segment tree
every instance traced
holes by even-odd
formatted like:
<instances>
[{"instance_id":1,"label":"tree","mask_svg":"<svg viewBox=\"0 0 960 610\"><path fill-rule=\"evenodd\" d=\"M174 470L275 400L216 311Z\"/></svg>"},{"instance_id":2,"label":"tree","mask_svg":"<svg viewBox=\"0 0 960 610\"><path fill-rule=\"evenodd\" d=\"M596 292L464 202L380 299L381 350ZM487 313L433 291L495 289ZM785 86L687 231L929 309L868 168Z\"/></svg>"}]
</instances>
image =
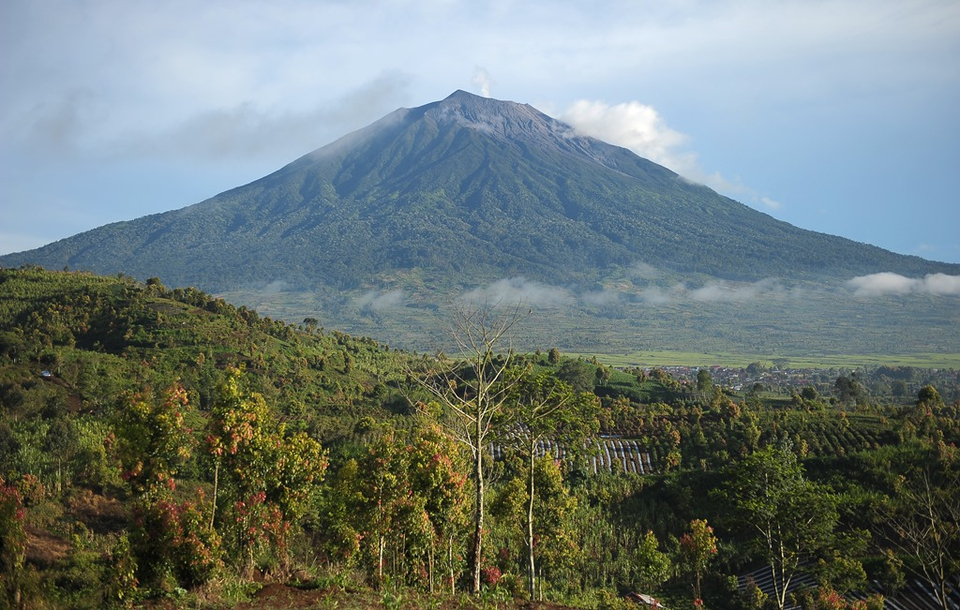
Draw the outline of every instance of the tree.
<instances>
[{"instance_id":1,"label":"tree","mask_svg":"<svg viewBox=\"0 0 960 610\"><path fill-rule=\"evenodd\" d=\"M698 370L696 381L696 385L697 391L702 400L708 397L712 394L714 384L713 381L712 376L709 370L705 368L702 368Z\"/></svg>"},{"instance_id":2,"label":"tree","mask_svg":"<svg viewBox=\"0 0 960 610\"><path fill-rule=\"evenodd\" d=\"M471 555L473 578L472 592L479 595L481 584L485 490L484 460L489 448L489 443L518 378L515 372L513 351L508 348L505 354L498 353L511 330L520 318L520 307L504 312L498 312L486 306L481 306L474 309L459 308L455 313L452 337L460 353L467 355L463 363L438 358L435 369L419 379L422 386L435 397L446 412L445 422L453 436L467 447L471 454L474 491L473 541Z\"/></svg>"},{"instance_id":3,"label":"tree","mask_svg":"<svg viewBox=\"0 0 960 610\"><path fill-rule=\"evenodd\" d=\"M834 387L837 397L841 403L847 404L849 403L858 404L866 399L866 391L862 384L858 381L855 372L848 377L844 375L839 376L835 382Z\"/></svg>"},{"instance_id":4,"label":"tree","mask_svg":"<svg viewBox=\"0 0 960 610\"><path fill-rule=\"evenodd\" d=\"M384 582L383 571L388 535L397 535L403 528L399 526L404 506L413 495L408 474L409 464L408 453L401 442L391 433L387 433L371 447L361 463L360 487L364 500L363 508L366 515L366 537L376 544L375 561L377 586Z\"/></svg>"},{"instance_id":5,"label":"tree","mask_svg":"<svg viewBox=\"0 0 960 610\"><path fill-rule=\"evenodd\" d=\"M575 392L592 392L596 384L596 373L595 368L580 360L567 360L561 366L558 372L558 377L572 386Z\"/></svg>"},{"instance_id":6,"label":"tree","mask_svg":"<svg viewBox=\"0 0 960 610\"><path fill-rule=\"evenodd\" d=\"M902 412L904 419L915 427L918 433L931 437L938 428L938 416L942 414L945 406L941 396L934 386L926 385L918 391L917 399L914 406L905 408Z\"/></svg>"},{"instance_id":7,"label":"tree","mask_svg":"<svg viewBox=\"0 0 960 610\"><path fill-rule=\"evenodd\" d=\"M513 475L499 488L491 505L491 512L504 535L505 545L500 548L498 567L512 574L514 560L521 571L535 570L536 579L527 579L536 587L532 595L542 598L544 582L552 577L555 583L566 583L575 579L572 570L577 552L577 541L570 523L578 503L564 483L558 462L551 456L541 456L531 464L519 459L508 459L505 470ZM537 496L536 504L531 505L529 493L530 467ZM529 565L531 548L536 554L536 564ZM531 506L535 509L533 516L528 513ZM529 528L533 527L531 540Z\"/></svg>"},{"instance_id":8,"label":"tree","mask_svg":"<svg viewBox=\"0 0 960 610\"><path fill-rule=\"evenodd\" d=\"M554 365L559 363L561 358L561 354L558 348L554 347L549 350L548 355L548 362Z\"/></svg>"},{"instance_id":9,"label":"tree","mask_svg":"<svg viewBox=\"0 0 960 610\"><path fill-rule=\"evenodd\" d=\"M632 583L634 587L647 593L651 593L655 591L666 581L670 578L672 568L669 556L659 549L659 542L653 531L648 530L640 541L632 555L633 569L636 581Z\"/></svg>"},{"instance_id":10,"label":"tree","mask_svg":"<svg viewBox=\"0 0 960 610\"><path fill-rule=\"evenodd\" d=\"M599 425L594 414L598 405L596 396L588 393L575 393L570 385L546 373L536 374L528 373L516 384L511 402L512 418L518 428L518 433L511 437L522 452L528 468L527 495L528 500L526 525L528 558L528 590L532 601L536 594L536 568L534 528L535 503L537 496L535 484L535 461L545 440L549 439L564 446L571 452L582 445L583 439L596 432Z\"/></svg>"},{"instance_id":11,"label":"tree","mask_svg":"<svg viewBox=\"0 0 960 610\"><path fill-rule=\"evenodd\" d=\"M763 363L759 362L754 362L749 364L746 368L746 372L752 377L758 377L768 369Z\"/></svg>"},{"instance_id":12,"label":"tree","mask_svg":"<svg viewBox=\"0 0 960 610\"><path fill-rule=\"evenodd\" d=\"M819 552L829 546L838 518L835 498L830 492L806 479L802 466L788 446L765 448L747 457L735 470L732 482L725 490L741 523L745 523L754 534L758 552L762 555L770 568L776 603L781 610L785 607L788 587L803 564L814 559Z\"/></svg>"},{"instance_id":13,"label":"tree","mask_svg":"<svg viewBox=\"0 0 960 610\"><path fill-rule=\"evenodd\" d=\"M717 552L717 539L713 532L713 528L709 526L706 520L696 519L690 522L690 532L684 534L680 540L681 556L689 570L695 573L694 596L698 601L702 598L701 591L701 577L715 557Z\"/></svg>"},{"instance_id":14,"label":"tree","mask_svg":"<svg viewBox=\"0 0 960 610\"><path fill-rule=\"evenodd\" d=\"M185 421L185 414L190 408L187 392L179 382L169 387L158 401L148 393L124 395L114 418L113 450L121 464L122 474L138 497L134 511L137 525L132 538L132 549L139 559L136 571L142 583L158 583L169 570L181 584L192 587L206 582L219 562L219 536L205 518L205 510L202 494L197 502L183 501L179 502L172 499L180 467L189 459L193 440Z\"/></svg>"},{"instance_id":15,"label":"tree","mask_svg":"<svg viewBox=\"0 0 960 610\"><path fill-rule=\"evenodd\" d=\"M0 475L0 573L3 581L4 607L21 608L22 593L21 589L26 555L27 542L26 519L22 496L16 486L9 484Z\"/></svg>"},{"instance_id":16,"label":"tree","mask_svg":"<svg viewBox=\"0 0 960 610\"><path fill-rule=\"evenodd\" d=\"M74 456L80 449L77 430L71 417L65 415L54 419L51 423L44 441L44 448L56 459L57 467L57 480L56 485L58 493L62 493L64 485L64 463L69 464ZM71 483L68 477L66 484Z\"/></svg>"},{"instance_id":17,"label":"tree","mask_svg":"<svg viewBox=\"0 0 960 610\"><path fill-rule=\"evenodd\" d=\"M303 515L326 470L327 462L320 443L303 433L287 436L285 425L276 421L263 396L247 389L241 371L233 370L221 387L208 424L207 448L214 461L215 468L214 507L220 502L220 471L222 467L229 500L230 519L225 521L232 531L232 541L239 552L245 568L251 568L257 546L268 545L285 561L287 535L293 523ZM215 510L210 522L215 524Z\"/></svg>"},{"instance_id":18,"label":"tree","mask_svg":"<svg viewBox=\"0 0 960 610\"><path fill-rule=\"evenodd\" d=\"M361 458L348 460L339 470L322 501L322 518L319 525L328 549L346 560L361 551L368 561L368 574L375 583L382 584L391 576L408 582L420 580L433 592L437 573L446 571L451 587L455 582L458 562L454 558L454 538L462 528L466 478L460 467L460 447L435 424L420 421L414 429L406 431L388 429L370 445L368 450Z\"/></svg>"},{"instance_id":19,"label":"tree","mask_svg":"<svg viewBox=\"0 0 960 610\"><path fill-rule=\"evenodd\" d=\"M943 407L944 403L939 393L933 385L926 385L919 390L918 393L917 405L922 407L935 408Z\"/></svg>"},{"instance_id":20,"label":"tree","mask_svg":"<svg viewBox=\"0 0 960 610\"><path fill-rule=\"evenodd\" d=\"M578 501L570 493L564 482L558 462L550 457L544 457L534 462L534 478L536 482L537 496L536 511L532 520L528 517L527 522L536 524L533 541L538 560L535 568L538 575L538 596L542 598L543 580L543 572L555 582L565 582L571 580L570 569L573 563L573 558L579 551L570 526L570 518L576 507Z\"/></svg>"},{"instance_id":21,"label":"tree","mask_svg":"<svg viewBox=\"0 0 960 610\"><path fill-rule=\"evenodd\" d=\"M413 432L414 440L410 454L411 487L423 503L422 508L431 531L431 543L427 555L427 575L430 592L434 591L434 575L436 571L436 548L446 546L446 556L442 562L448 573L451 590L455 581L456 562L453 551L454 537L464 520L463 509L465 502L466 477L461 474L462 455L459 446L435 424L421 422Z\"/></svg>"},{"instance_id":22,"label":"tree","mask_svg":"<svg viewBox=\"0 0 960 610\"><path fill-rule=\"evenodd\" d=\"M905 566L931 585L942 608L949 608L950 583L960 572L960 482L960 474L950 469L937 469L929 466L909 477L902 476L897 479L896 495L892 502L882 509L881 518L886 527L886 538L893 547L907 558Z\"/></svg>"},{"instance_id":23,"label":"tree","mask_svg":"<svg viewBox=\"0 0 960 610\"><path fill-rule=\"evenodd\" d=\"M319 517L316 526L321 542L317 546L327 560L352 561L360 551L363 538L362 525L359 518L364 502L360 481L360 467L357 459L349 459L335 472L333 477L328 477L319 509Z\"/></svg>"},{"instance_id":24,"label":"tree","mask_svg":"<svg viewBox=\"0 0 960 610\"><path fill-rule=\"evenodd\" d=\"M896 379L892 381L891 380L890 389L892 396L899 398L906 396L907 392L907 384L905 380L900 379Z\"/></svg>"},{"instance_id":25,"label":"tree","mask_svg":"<svg viewBox=\"0 0 960 610\"><path fill-rule=\"evenodd\" d=\"M167 388L160 400L155 400L148 391L141 394L126 394L121 400L114 418L114 434L111 440L114 453L121 465L123 478L127 480L136 494L151 495L165 488L173 489L179 468L190 458L192 440L184 422L184 414L190 407L186 390L178 383Z\"/></svg>"}]
</instances>

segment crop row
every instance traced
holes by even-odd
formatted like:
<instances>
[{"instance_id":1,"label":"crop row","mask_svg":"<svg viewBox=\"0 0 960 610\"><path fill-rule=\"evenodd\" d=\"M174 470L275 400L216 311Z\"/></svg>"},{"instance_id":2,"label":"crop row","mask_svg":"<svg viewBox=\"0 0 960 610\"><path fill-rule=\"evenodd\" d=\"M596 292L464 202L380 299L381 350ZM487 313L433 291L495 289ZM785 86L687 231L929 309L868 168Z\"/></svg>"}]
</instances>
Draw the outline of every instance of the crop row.
<instances>
[{"instance_id":1,"label":"crop row","mask_svg":"<svg viewBox=\"0 0 960 610\"><path fill-rule=\"evenodd\" d=\"M638 440L615 437L604 437L592 441L593 446L585 446L588 469L593 473L614 470L639 474L650 474L656 472L654 464L655 458ZM535 453L538 458L548 456L558 460L568 459L568 451L561 445L549 440L542 440L537 443ZM495 459L502 459L507 452L503 445L493 445L492 454Z\"/></svg>"}]
</instances>

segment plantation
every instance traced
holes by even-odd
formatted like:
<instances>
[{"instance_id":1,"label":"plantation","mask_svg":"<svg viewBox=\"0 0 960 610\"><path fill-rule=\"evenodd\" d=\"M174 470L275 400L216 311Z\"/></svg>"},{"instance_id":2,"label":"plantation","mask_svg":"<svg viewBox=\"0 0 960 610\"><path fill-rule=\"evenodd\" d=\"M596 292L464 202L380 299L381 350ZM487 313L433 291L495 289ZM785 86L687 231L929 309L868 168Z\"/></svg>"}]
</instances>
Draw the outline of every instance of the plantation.
<instances>
[{"instance_id":1,"label":"plantation","mask_svg":"<svg viewBox=\"0 0 960 610\"><path fill-rule=\"evenodd\" d=\"M418 355L323 327L314 318L290 325L190 288L167 288L158 281L23 268L0 271L0 564L4 589L0 607L60 608L147 607L626 608L626 594L652 595L669 608L880 608L883 602L928 597L928 607L955 607L960 569L960 375L953 369L922 370L892 364L785 375L759 364L728 373L610 365L550 348L524 354L510 350L511 338L525 322L526 312L466 309L448 323L455 352ZM726 379L750 379L738 389Z\"/></svg>"}]
</instances>

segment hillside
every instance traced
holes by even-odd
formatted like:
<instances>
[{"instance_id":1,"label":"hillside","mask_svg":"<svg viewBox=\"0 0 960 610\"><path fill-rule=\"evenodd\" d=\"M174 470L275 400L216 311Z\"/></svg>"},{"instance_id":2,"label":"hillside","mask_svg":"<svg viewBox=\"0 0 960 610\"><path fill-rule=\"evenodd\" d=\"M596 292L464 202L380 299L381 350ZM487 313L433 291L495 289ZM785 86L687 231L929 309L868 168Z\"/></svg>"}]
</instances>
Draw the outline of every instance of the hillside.
<instances>
[{"instance_id":1,"label":"hillside","mask_svg":"<svg viewBox=\"0 0 960 610\"><path fill-rule=\"evenodd\" d=\"M1 266L28 264L161 279L170 285L193 285L293 322L312 316L346 331L421 350L438 339L423 315L469 293L493 300L521 298L550 310L547 328L597 327L592 337L536 335L528 345L562 343L572 349L595 351L599 336L623 337L611 350L633 350L641 338L620 328L649 318L649 305L678 304L657 319L684 345L704 342L689 331L712 327L714 319L727 317L720 302L761 301L758 307L739 308L747 338L713 336L712 343L729 351L833 351L853 341L844 333L826 347L805 343L804 335L817 330L802 322L797 330L779 328L812 309L832 319L861 318L862 353L889 351L891 345L904 345L908 351L938 351L937 340L957 309L955 300L907 304L906 321L889 320L890 303L865 305L865 316L846 309L845 281L881 271L918 279L930 274L960 275L960 267L897 254L841 238L802 230L737 203L619 147L575 134L571 128L526 105L483 98L459 91L444 100L412 109L401 109L258 180L186 208L101 227L28 252L0 257ZM783 295L801 292L805 303L783 302ZM895 339L884 336L891 325L905 328ZM702 288L706 298L683 298ZM775 328L773 341L758 329Z\"/></svg>"},{"instance_id":2,"label":"hillside","mask_svg":"<svg viewBox=\"0 0 960 610\"><path fill-rule=\"evenodd\" d=\"M773 513L813 572L788 563L784 568L796 577L789 597L808 609L821 598L847 609L856 597L928 608L931 592L957 603L956 570L951 563L944 581L923 578L926 556L914 555L903 532L916 532L948 556L960 553L958 531L946 528L930 538L925 515L935 512L937 525L957 522L959 410L957 372L888 367L874 372L825 372L776 380L752 364L758 382L740 394L718 384L706 368L681 381L662 370L615 370L553 350L522 355L491 350L511 343L483 340L479 365L446 357L409 354L314 324L286 325L191 288L168 288L158 281L25 268L0 272L0 607L265 607L334 606L346 608L618 608L626 591L652 593L671 607L693 607L695 597L720 610L742 610L784 582L748 578L770 559L754 525ZM468 449L462 409L498 403L478 452ZM483 548L475 562L471 555L477 497L486 511ZM498 328L498 313L482 311L461 329ZM695 535L704 558L698 574L688 570ZM899 387L895 404L870 391ZM541 590L547 603L518 601ZM944 383L942 397L929 379ZM474 565L481 581L471 586Z\"/></svg>"},{"instance_id":3,"label":"hillside","mask_svg":"<svg viewBox=\"0 0 960 610\"><path fill-rule=\"evenodd\" d=\"M14 271L0 269L0 354L5 360L5 406L22 403L28 386L77 410L97 412L114 404L120 394L149 388L158 391L178 379L202 408L208 409L218 386L226 379L229 370L243 368L256 383L254 388L285 414L296 415L296 427L321 429L326 436L340 432L335 426L345 424L347 432L361 416L389 417L390 392L385 385L407 357L369 339L352 337L338 331L326 333L312 324L298 328L260 315L244 307L237 307L192 288L168 289L155 280L142 284L127 276L108 277L27 269ZM54 383L36 384L40 368L50 371ZM306 409L307 404L324 403L324 413ZM338 423L329 414L343 415Z\"/></svg>"}]
</instances>

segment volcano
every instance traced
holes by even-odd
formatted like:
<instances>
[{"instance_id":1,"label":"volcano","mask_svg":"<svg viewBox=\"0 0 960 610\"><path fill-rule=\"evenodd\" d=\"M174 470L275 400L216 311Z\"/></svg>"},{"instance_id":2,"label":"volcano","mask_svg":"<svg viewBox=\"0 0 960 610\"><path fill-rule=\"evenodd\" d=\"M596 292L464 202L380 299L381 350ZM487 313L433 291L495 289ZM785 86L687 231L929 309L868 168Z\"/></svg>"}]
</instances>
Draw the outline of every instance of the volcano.
<instances>
[{"instance_id":1,"label":"volcano","mask_svg":"<svg viewBox=\"0 0 960 610\"><path fill-rule=\"evenodd\" d=\"M171 286L194 286L214 293L231 294L285 318L323 313L329 321L356 325L337 311L352 306L376 320L385 294L409 306L440 302L501 282L549 287L560 302L571 295L589 295L627 284L616 302L649 304L649 270L655 270L662 296L678 285L725 286L777 282L840 285L851 278L885 272L914 278L935 274L960 275L960 266L896 254L871 245L795 227L734 201L620 147L578 134L573 128L527 105L456 92L440 102L396 111L253 182L188 207L100 227L30 251L0 257L2 267L29 264L158 279ZM280 292L321 295L316 302L292 309L262 296ZM622 320L633 315L623 311L612 316Z\"/></svg>"}]
</instances>

